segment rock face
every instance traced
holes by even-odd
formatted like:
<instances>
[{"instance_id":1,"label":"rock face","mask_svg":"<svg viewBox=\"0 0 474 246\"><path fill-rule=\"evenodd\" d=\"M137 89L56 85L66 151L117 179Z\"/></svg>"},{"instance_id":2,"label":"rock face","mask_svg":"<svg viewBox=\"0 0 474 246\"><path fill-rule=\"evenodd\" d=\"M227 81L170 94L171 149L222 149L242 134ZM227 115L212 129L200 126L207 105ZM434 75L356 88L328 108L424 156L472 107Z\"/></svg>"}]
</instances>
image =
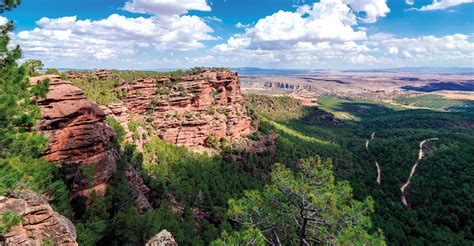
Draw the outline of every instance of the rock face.
<instances>
[{"instance_id":1,"label":"rock face","mask_svg":"<svg viewBox=\"0 0 474 246\"><path fill-rule=\"evenodd\" d=\"M19 245L38 246L42 245L44 241L52 241L54 245L67 246L71 246L78 245L76 241L76 230L71 221L54 211L46 201L31 191L27 191L16 197L10 197L0 196L0 214L7 211L11 211L23 217L22 222L16 226L8 233L4 235L0 235L0 245Z\"/></svg>"},{"instance_id":2,"label":"rock face","mask_svg":"<svg viewBox=\"0 0 474 246\"><path fill-rule=\"evenodd\" d=\"M44 156L48 161L55 162L63 166L68 177L66 181L73 196L81 195L88 196L91 191L95 190L99 196L105 193L107 181L115 174L118 155L111 142L115 134L111 128L104 123L105 114L98 105L86 98L82 90L74 86L70 82L61 80L58 76L48 76L50 80L50 88L46 97L37 102L41 108L41 119L38 125L39 130L49 139L48 148ZM35 83L45 77L31 78L31 83Z\"/></svg>"},{"instance_id":3,"label":"rock face","mask_svg":"<svg viewBox=\"0 0 474 246\"><path fill-rule=\"evenodd\" d=\"M113 105L109 106L110 111L122 124L125 128L128 115L133 115L134 120L139 120L145 124L147 129L151 129L158 136L170 143L192 147L205 145L207 137L213 136L218 140L224 137L231 140L240 138L252 132L251 121L244 106L237 73L228 71L205 70L199 73L186 75L179 78L165 77L158 79L142 79L132 82L127 82L117 88L117 92L121 97L124 105ZM135 141L142 136L135 136Z\"/></svg>"},{"instance_id":4,"label":"rock face","mask_svg":"<svg viewBox=\"0 0 474 246\"><path fill-rule=\"evenodd\" d=\"M163 230L158 234L156 235L146 243L146 246L176 246L178 245L175 241L172 235L167 230Z\"/></svg>"},{"instance_id":5,"label":"rock face","mask_svg":"<svg viewBox=\"0 0 474 246\"><path fill-rule=\"evenodd\" d=\"M142 178L141 178L140 174L135 168L131 167L126 172L126 177L129 184L129 186L130 192L135 201L135 204L139 211L142 213L149 210L152 210L153 208L148 199L148 197L150 190L144 183Z\"/></svg>"}]
</instances>

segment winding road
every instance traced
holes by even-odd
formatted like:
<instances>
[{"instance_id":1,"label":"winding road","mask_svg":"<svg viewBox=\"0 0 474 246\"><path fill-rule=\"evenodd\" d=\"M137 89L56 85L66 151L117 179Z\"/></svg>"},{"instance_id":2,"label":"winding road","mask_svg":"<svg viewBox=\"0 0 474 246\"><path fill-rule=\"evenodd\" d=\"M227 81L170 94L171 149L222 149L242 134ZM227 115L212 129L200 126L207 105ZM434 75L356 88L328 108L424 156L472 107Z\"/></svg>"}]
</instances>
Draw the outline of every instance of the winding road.
<instances>
[{"instance_id":1,"label":"winding road","mask_svg":"<svg viewBox=\"0 0 474 246\"><path fill-rule=\"evenodd\" d=\"M419 162L424 156L423 147L426 142L431 141L435 141L439 139L437 138L429 138L431 139L427 139L420 142L419 147L419 153L418 158L414 165L412 166L409 178L408 178L407 182L402 185L400 189L402 193L402 202L407 208L408 206L408 205L405 194L406 189L407 189L411 182L411 180L416 171L417 165L418 167Z\"/></svg>"},{"instance_id":2,"label":"winding road","mask_svg":"<svg viewBox=\"0 0 474 246\"><path fill-rule=\"evenodd\" d=\"M381 169L379 164L377 160L375 160L375 164L377 169L377 175L376 182L379 184L381 184ZM371 136L370 140L366 140L366 144L365 146L367 151L369 150L369 146L370 142L374 139L375 135L375 132L373 132Z\"/></svg>"}]
</instances>

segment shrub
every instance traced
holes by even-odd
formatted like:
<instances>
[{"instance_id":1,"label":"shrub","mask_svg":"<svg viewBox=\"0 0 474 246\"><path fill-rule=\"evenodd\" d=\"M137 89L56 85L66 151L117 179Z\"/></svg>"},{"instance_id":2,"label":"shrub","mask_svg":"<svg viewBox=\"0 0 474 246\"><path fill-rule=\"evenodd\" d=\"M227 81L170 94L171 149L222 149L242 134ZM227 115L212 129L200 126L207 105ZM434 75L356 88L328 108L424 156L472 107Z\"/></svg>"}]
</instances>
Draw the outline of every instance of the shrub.
<instances>
[{"instance_id":1,"label":"shrub","mask_svg":"<svg viewBox=\"0 0 474 246\"><path fill-rule=\"evenodd\" d=\"M146 122L150 123L154 122L154 118L150 117L146 119Z\"/></svg>"},{"instance_id":2,"label":"shrub","mask_svg":"<svg viewBox=\"0 0 474 246\"><path fill-rule=\"evenodd\" d=\"M212 135L208 135L208 136L205 141L206 146L213 149L219 149L219 144L216 138Z\"/></svg>"}]
</instances>

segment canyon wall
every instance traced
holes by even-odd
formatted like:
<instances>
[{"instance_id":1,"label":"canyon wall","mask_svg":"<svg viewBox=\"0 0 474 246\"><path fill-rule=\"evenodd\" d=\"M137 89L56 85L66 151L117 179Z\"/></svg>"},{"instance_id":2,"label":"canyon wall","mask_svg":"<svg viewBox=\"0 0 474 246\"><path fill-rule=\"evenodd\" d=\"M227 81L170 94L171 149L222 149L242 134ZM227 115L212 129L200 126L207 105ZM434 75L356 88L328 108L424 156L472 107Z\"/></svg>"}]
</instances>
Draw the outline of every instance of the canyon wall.
<instances>
[{"instance_id":1,"label":"canyon wall","mask_svg":"<svg viewBox=\"0 0 474 246\"><path fill-rule=\"evenodd\" d=\"M34 84L41 80L50 78L50 88L46 97L38 101L41 111L41 118L37 126L41 133L48 137L48 148L44 155L46 160L62 165L62 170L66 177L66 182L73 196L88 196L91 191L96 191L98 195L104 195L108 181L116 172L116 162L119 154L113 149L112 140L115 134L111 128L104 122L105 115L98 105L86 98L82 90L74 86L70 82L61 80L58 76L49 75L30 79L31 83Z\"/></svg>"},{"instance_id":2,"label":"canyon wall","mask_svg":"<svg viewBox=\"0 0 474 246\"><path fill-rule=\"evenodd\" d=\"M225 70L205 70L198 73L181 76L177 78L168 76L157 79L149 78L124 83L116 89L123 103L109 105L104 111L116 118L130 134L129 124L131 120L142 122L145 126L143 130L149 131L170 143L191 147L206 145L206 140L211 136L218 140L224 138L231 140L242 138L252 132L252 125L243 102L237 73ZM135 133L134 141L142 141L142 134Z\"/></svg>"}]
</instances>

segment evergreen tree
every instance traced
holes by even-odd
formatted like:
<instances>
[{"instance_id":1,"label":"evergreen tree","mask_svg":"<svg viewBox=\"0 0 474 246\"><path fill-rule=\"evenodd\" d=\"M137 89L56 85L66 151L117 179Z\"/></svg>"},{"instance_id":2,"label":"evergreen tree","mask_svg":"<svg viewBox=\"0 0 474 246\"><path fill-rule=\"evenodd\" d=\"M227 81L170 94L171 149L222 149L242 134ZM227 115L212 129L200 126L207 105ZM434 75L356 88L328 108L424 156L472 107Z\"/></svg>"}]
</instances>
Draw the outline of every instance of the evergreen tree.
<instances>
[{"instance_id":1,"label":"evergreen tree","mask_svg":"<svg viewBox=\"0 0 474 246\"><path fill-rule=\"evenodd\" d=\"M32 128L41 114L35 100L44 96L48 90L48 80L32 86L29 82L25 66L18 65L16 61L21 58L22 54L19 45L12 49L7 48L10 41L8 34L14 27L11 21L0 27L0 194L4 194L12 191L16 188L23 189L27 188L48 195L58 210L68 216L71 212L67 200L67 191L63 182L55 178L56 167L45 160L41 157L47 146L47 139ZM2 0L0 4L0 12L8 11L14 8L21 1Z\"/></svg>"},{"instance_id":2,"label":"evergreen tree","mask_svg":"<svg viewBox=\"0 0 474 246\"><path fill-rule=\"evenodd\" d=\"M245 230L256 228L261 232L267 242L273 245L293 245L350 244L354 242L371 245L385 245L382 235L370 234L371 222L368 213L374 210L371 199L361 202L352 199L351 189L346 182L335 182L331 168L330 162L322 164L319 158L311 158L300 162L300 171L296 174L278 163L272 173L272 179L270 184L266 185L263 191L247 191L241 200L230 200L229 214L233 220L241 224Z\"/></svg>"}]
</instances>

